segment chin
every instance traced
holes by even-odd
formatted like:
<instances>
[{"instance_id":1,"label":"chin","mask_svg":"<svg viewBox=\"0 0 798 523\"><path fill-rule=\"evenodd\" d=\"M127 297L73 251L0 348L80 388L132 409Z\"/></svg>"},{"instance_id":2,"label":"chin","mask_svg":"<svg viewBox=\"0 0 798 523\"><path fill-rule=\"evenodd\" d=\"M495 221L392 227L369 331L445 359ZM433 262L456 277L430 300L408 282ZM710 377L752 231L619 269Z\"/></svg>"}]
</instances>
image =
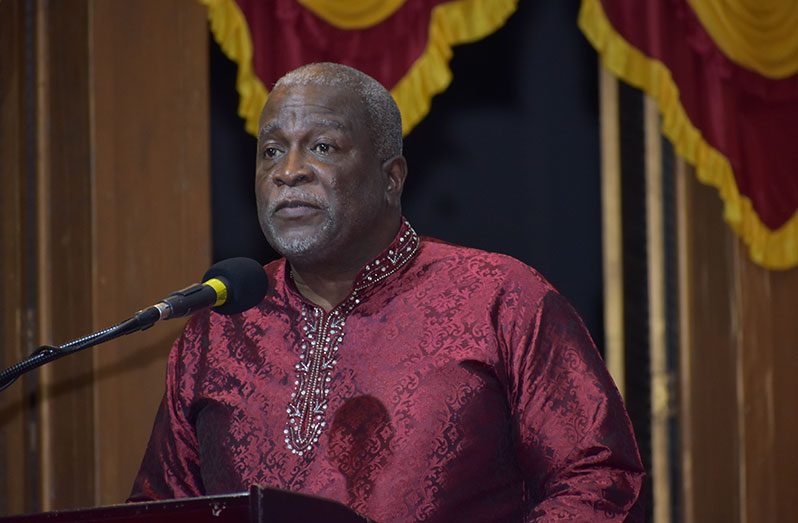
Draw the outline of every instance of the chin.
<instances>
[{"instance_id":1,"label":"chin","mask_svg":"<svg viewBox=\"0 0 798 523\"><path fill-rule=\"evenodd\" d=\"M298 256L304 255L312 252L317 242L315 238L309 235L293 234L268 234L267 238L269 242L275 250L285 257Z\"/></svg>"},{"instance_id":2,"label":"chin","mask_svg":"<svg viewBox=\"0 0 798 523\"><path fill-rule=\"evenodd\" d=\"M267 235L269 242L276 251L289 260L309 262L317 259L321 259L329 248L331 243L329 238L325 235L317 234L304 234L297 232L296 233L286 234Z\"/></svg>"},{"instance_id":3,"label":"chin","mask_svg":"<svg viewBox=\"0 0 798 523\"><path fill-rule=\"evenodd\" d=\"M275 250L290 261L298 261L309 263L322 260L333 247L339 234L333 220L328 219L319 224L302 225L294 224L288 226L270 220L262 223L262 228L269 243Z\"/></svg>"}]
</instances>

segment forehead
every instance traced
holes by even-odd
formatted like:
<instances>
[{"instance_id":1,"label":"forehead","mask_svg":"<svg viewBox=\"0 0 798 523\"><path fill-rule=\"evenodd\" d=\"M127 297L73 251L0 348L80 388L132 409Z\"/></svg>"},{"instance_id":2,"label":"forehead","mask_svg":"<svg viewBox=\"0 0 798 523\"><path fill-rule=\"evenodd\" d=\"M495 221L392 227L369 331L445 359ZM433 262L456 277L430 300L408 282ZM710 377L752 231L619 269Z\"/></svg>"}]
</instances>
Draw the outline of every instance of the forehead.
<instances>
[{"instance_id":1,"label":"forehead","mask_svg":"<svg viewBox=\"0 0 798 523\"><path fill-rule=\"evenodd\" d=\"M277 130L286 130L290 128L309 126L321 126L354 133L361 131L365 124L365 109L355 93L340 87L311 84L309 85L294 85L281 87L270 94L260 118L260 135L268 134Z\"/></svg>"}]
</instances>

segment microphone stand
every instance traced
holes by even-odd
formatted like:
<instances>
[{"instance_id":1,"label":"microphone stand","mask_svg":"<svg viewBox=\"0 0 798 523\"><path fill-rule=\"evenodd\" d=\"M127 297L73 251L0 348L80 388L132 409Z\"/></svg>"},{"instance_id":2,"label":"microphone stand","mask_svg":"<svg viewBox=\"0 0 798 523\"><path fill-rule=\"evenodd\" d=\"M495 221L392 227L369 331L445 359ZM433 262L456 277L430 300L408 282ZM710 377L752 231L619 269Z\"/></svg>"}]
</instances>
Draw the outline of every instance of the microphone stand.
<instances>
[{"instance_id":1,"label":"microphone stand","mask_svg":"<svg viewBox=\"0 0 798 523\"><path fill-rule=\"evenodd\" d=\"M0 373L0 392L9 386L19 377L32 370L50 362L85 349L137 331L144 330L152 326L160 317L157 309L150 307L123 321L113 326L69 342L59 346L43 345L39 347L25 359L6 369Z\"/></svg>"}]
</instances>

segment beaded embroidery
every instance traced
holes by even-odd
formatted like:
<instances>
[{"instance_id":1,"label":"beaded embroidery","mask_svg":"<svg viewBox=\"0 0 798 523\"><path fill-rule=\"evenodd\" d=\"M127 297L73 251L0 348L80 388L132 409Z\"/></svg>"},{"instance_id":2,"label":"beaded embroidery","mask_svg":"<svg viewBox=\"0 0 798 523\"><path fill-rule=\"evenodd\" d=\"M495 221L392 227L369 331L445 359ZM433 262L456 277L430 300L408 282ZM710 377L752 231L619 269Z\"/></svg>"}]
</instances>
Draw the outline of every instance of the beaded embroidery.
<instances>
[{"instance_id":1,"label":"beaded embroidery","mask_svg":"<svg viewBox=\"0 0 798 523\"><path fill-rule=\"evenodd\" d=\"M420 244L418 236L407 221L403 220L402 228L397 238L386 252L365 266L355 282L353 290L349 297L327 314L320 308L303 303L301 314L303 322L299 361L295 366L296 376L290 402L287 408L288 422L284 430L286 447L293 453L301 456L312 451L326 425L325 418L333 370L337 362L337 355L345 333L346 319L360 302L360 293L365 289L383 280L398 271L416 252Z\"/></svg>"}]
</instances>

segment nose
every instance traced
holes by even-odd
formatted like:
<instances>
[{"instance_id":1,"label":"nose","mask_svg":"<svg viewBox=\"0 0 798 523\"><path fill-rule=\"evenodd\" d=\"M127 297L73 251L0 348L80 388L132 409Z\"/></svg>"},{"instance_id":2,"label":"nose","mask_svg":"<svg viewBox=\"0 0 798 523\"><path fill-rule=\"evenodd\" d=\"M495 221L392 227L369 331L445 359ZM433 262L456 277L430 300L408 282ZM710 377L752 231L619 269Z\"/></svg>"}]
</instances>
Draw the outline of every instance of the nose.
<instances>
[{"instance_id":1,"label":"nose","mask_svg":"<svg viewBox=\"0 0 798 523\"><path fill-rule=\"evenodd\" d=\"M310 182L313 177L313 173L306 161L305 157L299 149L291 147L286 153L281 163L276 167L273 177L273 182L278 186L285 185L291 187L304 184Z\"/></svg>"}]
</instances>

